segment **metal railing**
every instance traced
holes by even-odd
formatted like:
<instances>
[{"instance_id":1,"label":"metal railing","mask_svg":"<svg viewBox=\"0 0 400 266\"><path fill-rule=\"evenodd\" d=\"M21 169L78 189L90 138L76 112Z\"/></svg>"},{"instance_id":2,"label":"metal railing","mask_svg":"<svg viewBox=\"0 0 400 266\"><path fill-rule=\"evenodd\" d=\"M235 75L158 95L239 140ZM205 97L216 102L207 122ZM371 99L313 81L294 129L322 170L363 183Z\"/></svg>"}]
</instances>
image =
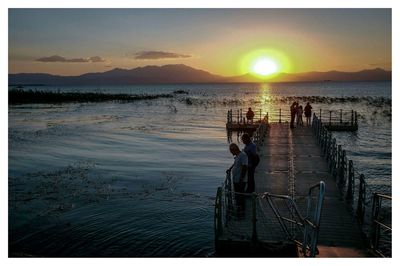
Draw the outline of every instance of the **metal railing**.
<instances>
[{"instance_id":1,"label":"metal railing","mask_svg":"<svg viewBox=\"0 0 400 266\"><path fill-rule=\"evenodd\" d=\"M353 161L348 159L345 151L340 144L339 146L336 140L326 126L314 112L312 126L315 137L328 164L330 172L335 179L338 187L346 201L353 211L354 216L361 228L363 235L367 242L373 243L375 236L370 233L375 231L371 228L377 226L375 220L368 219L374 216L374 211L377 207L371 206L371 201L374 193L372 192L367 183L364 174L357 172L354 167ZM391 245L385 244L385 254L391 253ZM354 112L352 116L357 117L356 112ZM357 119L355 118L353 123L357 123ZM390 197L381 195L385 198ZM375 254L379 254L378 250Z\"/></svg>"},{"instance_id":2,"label":"metal railing","mask_svg":"<svg viewBox=\"0 0 400 266\"><path fill-rule=\"evenodd\" d=\"M234 112L231 108L230 110L227 111L227 123L236 124L245 124L252 123L256 122L261 123L263 119L262 110L263 109L258 109L260 110L254 112L254 116L252 120L247 119L245 112L244 113L243 109L239 109Z\"/></svg>"},{"instance_id":3,"label":"metal railing","mask_svg":"<svg viewBox=\"0 0 400 266\"><path fill-rule=\"evenodd\" d=\"M317 253L317 247L320 223L323 203L325 192L325 183L321 180L319 183L309 188L307 199L307 208L305 218L301 215L295 202L292 197L285 195L278 195L267 193L262 194L263 198L267 199L268 202L280 224L281 228L286 235L287 238L293 241L302 248L302 252L305 257L315 257ZM289 217L285 216L280 208L278 208L274 199L283 199L286 205L285 210ZM316 196L312 195L315 190L317 190ZM302 239L298 239L300 231ZM315 204L313 204L313 198L316 198ZM288 229L290 225L291 230Z\"/></svg>"},{"instance_id":4,"label":"metal railing","mask_svg":"<svg viewBox=\"0 0 400 266\"><path fill-rule=\"evenodd\" d=\"M374 193L373 198L372 216L370 236L370 247L375 254L382 257L392 257L391 246L392 240L392 236L391 215L383 214L383 209L382 202L385 201L390 202L390 209L391 207L391 201L393 197L377 193Z\"/></svg>"},{"instance_id":5,"label":"metal railing","mask_svg":"<svg viewBox=\"0 0 400 266\"><path fill-rule=\"evenodd\" d=\"M222 187L218 187L215 203L214 220L215 240L217 246L217 240L226 232L236 235L241 239L245 238L251 241L262 241L261 232L258 228L262 226L269 227L273 225L267 223L271 221L271 214L277 219L281 234L276 240L278 242L285 239L296 243L301 249L305 257L314 257L317 253L317 248L320 220L325 189L325 185L322 181L309 189L306 213L302 215L294 200L290 196L284 195L278 195L267 193L238 193L233 190L230 169L226 170L226 177ZM250 223L244 223L246 227L240 227L235 221L239 215L237 208L240 200L248 200L251 210L247 212L250 216ZM267 202L270 209L266 210L262 206L264 201ZM277 201L283 200L285 204L281 207L278 207ZM263 220L261 216L268 216L268 220Z\"/></svg>"},{"instance_id":6,"label":"metal railing","mask_svg":"<svg viewBox=\"0 0 400 266\"><path fill-rule=\"evenodd\" d=\"M286 122L290 122L291 118L291 113L289 108L285 109L280 108L278 109L270 110L263 112L262 109L257 110L252 121L247 120L245 113L242 108L234 111L231 109L227 111L227 123L236 124L244 124L254 122L260 123L263 119L263 113L269 117L267 124L271 122L276 122L281 123ZM335 125L339 124L346 125L351 125L358 126L358 115L356 111L352 110L345 110L341 109L337 110L325 110L319 109L319 117L320 121L328 125ZM303 112L303 120L305 120L305 116Z\"/></svg>"}]
</instances>

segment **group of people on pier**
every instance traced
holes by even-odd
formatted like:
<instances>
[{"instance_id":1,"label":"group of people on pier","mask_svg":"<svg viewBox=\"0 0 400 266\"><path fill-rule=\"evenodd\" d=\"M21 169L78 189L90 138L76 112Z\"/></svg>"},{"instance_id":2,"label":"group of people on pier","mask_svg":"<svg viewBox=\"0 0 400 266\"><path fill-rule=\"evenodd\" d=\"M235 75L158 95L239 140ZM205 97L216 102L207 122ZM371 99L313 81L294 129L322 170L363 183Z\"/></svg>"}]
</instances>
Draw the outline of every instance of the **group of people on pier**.
<instances>
[{"instance_id":1,"label":"group of people on pier","mask_svg":"<svg viewBox=\"0 0 400 266\"><path fill-rule=\"evenodd\" d=\"M230 153L234 156L234 162L231 168L227 170L227 174L231 174L235 195L238 217L244 217L245 201L245 193L251 193L255 192L255 182L254 178L255 170L258 165L260 160L256 146L252 141L250 135L244 132L241 139L245 146L242 152L236 143L231 143L229 146ZM304 108L297 102L293 102L290 108L291 119L290 122L290 127L294 128L296 122L297 126L303 125L303 112L306 119L306 125L311 125L311 119L312 107L308 101ZM254 113L250 107L246 114L247 122L253 123Z\"/></svg>"},{"instance_id":2,"label":"group of people on pier","mask_svg":"<svg viewBox=\"0 0 400 266\"><path fill-rule=\"evenodd\" d=\"M290 128L294 128L296 122L297 126L303 125L303 112L306 118L306 125L310 125L311 123L311 116L312 110L311 112L312 107L308 101L307 104L304 108L304 111L302 105L299 105L299 103L295 101L290 107L290 113L291 117L290 124Z\"/></svg>"}]
</instances>

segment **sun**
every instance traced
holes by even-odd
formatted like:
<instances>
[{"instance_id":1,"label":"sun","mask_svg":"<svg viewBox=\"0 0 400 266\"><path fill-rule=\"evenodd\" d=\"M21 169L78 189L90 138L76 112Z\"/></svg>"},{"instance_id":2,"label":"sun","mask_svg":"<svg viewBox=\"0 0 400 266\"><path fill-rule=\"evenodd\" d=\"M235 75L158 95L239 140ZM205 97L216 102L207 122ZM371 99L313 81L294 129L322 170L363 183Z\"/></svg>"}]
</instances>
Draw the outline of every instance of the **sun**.
<instances>
[{"instance_id":1,"label":"sun","mask_svg":"<svg viewBox=\"0 0 400 266\"><path fill-rule=\"evenodd\" d=\"M283 52L276 49L270 48L263 48L261 49L255 49L250 51L242 56L239 62L239 71L237 71L243 75L250 74L258 79L265 80L270 80L280 75L280 73L290 73L292 70L292 63L287 54Z\"/></svg>"},{"instance_id":2,"label":"sun","mask_svg":"<svg viewBox=\"0 0 400 266\"><path fill-rule=\"evenodd\" d=\"M263 57L264 58L260 58L255 61L251 69L252 72L259 75L263 76L267 76L273 74L275 74L278 70L278 64L269 58Z\"/></svg>"}]
</instances>

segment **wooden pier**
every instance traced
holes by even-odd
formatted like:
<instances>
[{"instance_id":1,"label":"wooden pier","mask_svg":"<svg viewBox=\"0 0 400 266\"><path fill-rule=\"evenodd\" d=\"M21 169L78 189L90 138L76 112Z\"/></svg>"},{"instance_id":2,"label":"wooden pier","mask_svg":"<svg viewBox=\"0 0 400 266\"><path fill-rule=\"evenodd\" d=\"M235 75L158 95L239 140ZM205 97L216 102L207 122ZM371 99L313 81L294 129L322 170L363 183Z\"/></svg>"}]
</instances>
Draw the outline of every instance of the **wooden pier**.
<instances>
[{"instance_id":1,"label":"wooden pier","mask_svg":"<svg viewBox=\"0 0 400 266\"><path fill-rule=\"evenodd\" d=\"M252 194L243 194L246 204L244 217L238 217L235 208L235 200L238 195L231 188L229 171L223 187L219 188L216 199L215 218L215 242L217 254L223 256L294 257L298 256L325 257L365 257L378 254L371 251L371 241L362 229L366 210L365 180L363 175L356 177L351 159L347 160L346 153L336 142L329 130L314 113L312 126L300 126L290 130L289 122L268 122L268 114L257 130L254 138L261 160L255 172L256 191ZM317 192L310 192L313 185ZM352 124L356 124L355 114ZM320 203L321 210L317 210Z\"/></svg>"}]
</instances>

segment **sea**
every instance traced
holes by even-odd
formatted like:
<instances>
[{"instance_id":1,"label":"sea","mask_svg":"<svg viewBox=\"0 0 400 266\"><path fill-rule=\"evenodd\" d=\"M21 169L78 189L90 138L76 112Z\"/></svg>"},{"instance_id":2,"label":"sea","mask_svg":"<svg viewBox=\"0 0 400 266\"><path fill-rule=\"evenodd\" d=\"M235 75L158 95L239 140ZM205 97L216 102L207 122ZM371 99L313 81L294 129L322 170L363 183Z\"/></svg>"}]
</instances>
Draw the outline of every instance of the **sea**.
<instances>
[{"instance_id":1,"label":"sea","mask_svg":"<svg viewBox=\"0 0 400 266\"><path fill-rule=\"evenodd\" d=\"M370 190L391 195L392 147L392 103L391 82L305 82L301 83L245 84L188 84L109 86L26 86L22 89L63 92L89 92L137 94L172 94L174 97L130 102L114 102L8 105L8 144L9 256L58 257L214 257L214 204L217 187L224 181L225 171L234 161L228 150L229 136L225 128L228 110L246 110L251 107L263 116L268 113L271 121L275 121L280 108L284 121L291 103L296 100L304 106L309 101L315 113L326 119L331 115L349 115L351 110L357 111L359 128L357 132L337 132L333 135L346 151L349 159L353 160L357 172L365 175ZM239 142L233 133L232 142Z\"/></svg>"}]
</instances>

